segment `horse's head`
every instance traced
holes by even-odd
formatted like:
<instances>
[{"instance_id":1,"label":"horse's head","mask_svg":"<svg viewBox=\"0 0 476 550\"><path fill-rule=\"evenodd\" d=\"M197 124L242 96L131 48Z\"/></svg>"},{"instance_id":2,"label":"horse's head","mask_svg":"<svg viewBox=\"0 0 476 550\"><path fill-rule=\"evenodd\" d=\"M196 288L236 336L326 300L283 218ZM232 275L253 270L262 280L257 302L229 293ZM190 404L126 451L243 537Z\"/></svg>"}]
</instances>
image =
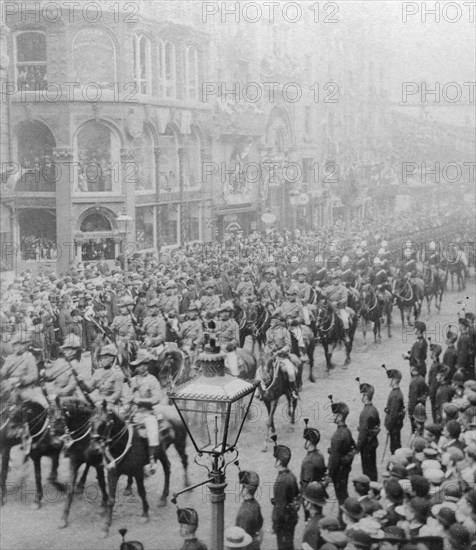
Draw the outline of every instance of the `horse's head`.
<instances>
[{"instance_id":1,"label":"horse's head","mask_svg":"<svg viewBox=\"0 0 476 550\"><path fill-rule=\"evenodd\" d=\"M56 402L56 406L64 420L69 430L72 431L77 430L86 424L91 420L95 413L95 408L91 405L81 400L74 398L66 398L61 400L57 397Z\"/></svg>"},{"instance_id":2,"label":"horse's head","mask_svg":"<svg viewBox=\"0 0 476 550\"><path fill-rule=\"evenodd\" d=\"M326 324L326 322L332 315L332 308L330 303L328 299L324 297L324 298L320 300L317 306L316 315L316 323L317 327L321 327Z\"/></svg>"}]
</instances>

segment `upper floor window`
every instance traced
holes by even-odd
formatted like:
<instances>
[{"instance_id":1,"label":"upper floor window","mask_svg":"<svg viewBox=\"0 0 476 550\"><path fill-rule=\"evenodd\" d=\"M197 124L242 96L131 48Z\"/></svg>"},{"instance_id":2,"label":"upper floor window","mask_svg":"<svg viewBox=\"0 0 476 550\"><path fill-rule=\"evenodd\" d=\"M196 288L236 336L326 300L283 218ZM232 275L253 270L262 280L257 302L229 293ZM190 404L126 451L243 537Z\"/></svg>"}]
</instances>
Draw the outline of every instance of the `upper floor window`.
<instances>
[{"instance_id":1,"label":"upper floor window","mask_svg":"<svg viewBox=\"0 0 476 550\"><path fill-rule=\"evenodd\" d=\"M159 93L161 97L170 98L176 98L176 55L174 43L168 42L160 43L159 48Z\"/></svg>"},{"instance_id":2,"label":"upper floor window","mask_svg":"<svg viewBox=\"0 0 476 550\"><path fill-rule=\"evenodd\" d=\"M75 192L86 192L93 193L114 191L119 183L119 140L109 127L99 122L89 120L78 132L75 145L75 160L78 166Z\"/></svg>"},{"instance_id":3,"label":"upper floor window","mask_svg":"<svg viewBox=\"0 0 476 550\"><path fill-rule=\"evenodd\" d=\"M136 175L136 191L151 191L155 189L155 165L154 142L153 138L149 130L144 127L143 134L133 140L132 147L134 150L135 160L137 164L138 168Z\"/></svg>"},{"instance_id":4,"label":"upper floor window","mask_svg":"<svg viewBox=\"0 0 476 550\"><path fill-rule=\"evenodd\" d=\"M134 77L138 92L141 94L152 94L151 75L151 47L149 39L144 36L134 36L133 39L134 63Z\"/></svg>"},{"instance_id":5,"label":"upper floor window","mask_svg":"<svg viewBox=\"0 0 476 550\"><path fill-rule=\"evenodd\" d=\"M197 49L193 46L185 46L183 54L183 95L184 99L196 100L198 96L198 54Z\"/></svg>"},{"instance_id":6,"label":"upper floor window","mask_svg":"<svg viewBox=\"0 0 476 550\"><path fill-rule=\"evenodd\" d=\"M90 83L94 83L101 87L112 87L116 79L116 52L114 44L111 38L107 32L99 28L87 28L79 31L76 35L73 41L73 64L74 78L82 84ZM91 102L95 98L90 98Z\"/></svg>"},{"instance_id":7,"label":"upper floor window","mask_svg":"<svg viewBox=\"0 0 476 550\"><path fill-rule=\"evenodd\" d=\"M20 90L33 91L43 90L47 84L46 76L47 60L46 37L42 32L32 31L19 33L16 37L16 59L17 85Z\"/></svg>"}]
</instances>

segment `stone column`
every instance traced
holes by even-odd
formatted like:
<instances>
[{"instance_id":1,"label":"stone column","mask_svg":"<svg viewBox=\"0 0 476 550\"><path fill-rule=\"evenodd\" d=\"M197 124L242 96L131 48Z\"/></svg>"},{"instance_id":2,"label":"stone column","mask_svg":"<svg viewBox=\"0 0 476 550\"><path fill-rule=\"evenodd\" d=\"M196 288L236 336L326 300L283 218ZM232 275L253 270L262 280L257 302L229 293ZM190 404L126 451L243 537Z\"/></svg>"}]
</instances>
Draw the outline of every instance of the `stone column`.
<instances>
[{"instance_id":1,"label":"stone column","mask_svg":"<svg viewBox=\"0 0 476 550\"><path fill-rule=\"evenodd\" d=\"M120 172L121 184L121 192L124 197L124 201L123 206L125 206L126 214L133 219L130 232L126 237L125 241L127 244L131 243L135 243L136 227L135 196L135 192L137 181L137 173L131 169L132 164L136 162L134 151L131 149L125 148L121 148L120 156L121 160L121 168ZM138 251L135 246L129 246L126 247L127 251L131 254Z\"/></svg>"},{"instance_id":2,"label":"stone column","mask_svg":"<svg viewBox=\"0 0 476 550\"><path fill-rule=\"evenodd\" d=\"M57 267L57 272L63 272L69 270L75 260L74 241L73 235L76 229L76 222L73 218L72 211L72 190L74 178L73 162L73 149L66 147L56 147L53 152L53 160L55 164L56 188L56 239L58 248Z\"/></svg>"}]
</instances>

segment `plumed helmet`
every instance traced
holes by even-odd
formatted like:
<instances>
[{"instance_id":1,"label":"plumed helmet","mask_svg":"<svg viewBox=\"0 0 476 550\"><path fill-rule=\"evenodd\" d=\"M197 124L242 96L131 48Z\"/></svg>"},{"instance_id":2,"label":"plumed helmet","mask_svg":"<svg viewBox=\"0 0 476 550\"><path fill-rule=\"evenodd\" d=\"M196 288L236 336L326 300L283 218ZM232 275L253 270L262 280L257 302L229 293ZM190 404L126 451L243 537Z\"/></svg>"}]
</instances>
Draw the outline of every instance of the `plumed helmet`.
<instances>
[{"instance_id":1,"label":"plumed helmet","mask_svg":"<svg viewBox=\"0 0 476 550\"><path fill-rule=\"evenodd\" d=\"M323 485L318 482L314 481L309 483L305 489L303 494L303 498L307 500L313 504L317 506L324 507L329 497Z\"/></svg>"},{"instance_id":2,"label":"plumed helmet","mask_svg":"<svg viewBox=\"0 0 476 550\"><path fill-rule=\"evenodd\" d=\"M390 379L402 380L402 374L400 370L398 369L388 369L387 371L386 369L387 377Z\"/></svg>"},{"instance_id":3,"label":"plumed helmet","mask_svg":"<svg viewBox=\"0 0 476 550\"><path fill-rule=\"evenodd\" d=\"M234 311L234 307L231 301L226 301L219 307L218 312L232 312Z\"/></svg>"},{"instance_id":4,"label":"plumed helmet","mask_svg":"<svg viewBox=\"0 0 476 550\"><path fill-rule=\"evenodd\" d=\"M177 511L177 515L178 523L181 524L198 526L199 520L198 515L195 509L191 508L178 508Z\"/></svg>"},{"instance_id":5,"label":"plumed helmet","mask_svg":"<svg viewBox=\"0 0 476 550\"><path fill-rule=\"evenodd\" d=\"M346 418L349 413L349 407L343 402L337 402L331 404L331 409L333 414L340 414Z\"/></svg>"},{"instance_id":6,"label":"plumed helmet","mask_svg":"<svg viewBox=\"0 0 476 550\"><path fill-rule=\"evenodd\" d=\"M169 280L166 284L164 288L167 290L169 289L173 289L177 288L177 283L173 280Z\"/></svg>"},{"instance_id":7,"label":"plumed helmet","mask_svg":"<svg viewBox=\"0 0 476 550\"><path fill-rule=\"evenodd\" d=\"M420 332L422 333L426 331L426 326L425 322L421 321L416 321L415 324L415 330Z\"/></svg>"},{"instance_id":8,"label":"plumed helmet","mask_svg":"<svg viewBox=\"0 0 476 550\"><path fill-rule=\"evenodd\" d=\"M359 383L359 390L361 394L365 394L369 399L372 399L374 394L375 389L373 388L375 387L370 384L366 383Z\"/></svg>"},{"instance_id":9,"label":"plumed helmet","mask_svg":"<svg viewBox=\"0 0 476 550\"><path fill-rule=\"evenodd\" d=\"M62 346L60 346L60 349L64 349L68 348L73 349L81 349L82 345L81 344L81 340L78 335L72 334L68 334L70 335L67 335Z\"/></svg>"},{"instance_id":10,"label":"plumed helmet","mask_svg":"<svg viewBox=\"0 0 476 550\"><path fill-rule=\"evenodd\" d=\"M303 432L303 437L304 439L309 441L313 444L316 445L319 443L320 439L320 433L318 429L310 427L308 427L308 421L307 417L304 421L306 425Z\"/></svg>"},{"instance_id":11,"label":"plumed helmet","mask_svg":"<svg viewBox=\"0 0 476 550\"><path fill-rule=\"evenodd\" d=\"M274 442L273 455L276 460L279 460L283 466L287 466L291 458L291 450L289 447L282 445L277 445L277 439L276 435L273 435L272 438Z\"/></svg>"}]
</instances>

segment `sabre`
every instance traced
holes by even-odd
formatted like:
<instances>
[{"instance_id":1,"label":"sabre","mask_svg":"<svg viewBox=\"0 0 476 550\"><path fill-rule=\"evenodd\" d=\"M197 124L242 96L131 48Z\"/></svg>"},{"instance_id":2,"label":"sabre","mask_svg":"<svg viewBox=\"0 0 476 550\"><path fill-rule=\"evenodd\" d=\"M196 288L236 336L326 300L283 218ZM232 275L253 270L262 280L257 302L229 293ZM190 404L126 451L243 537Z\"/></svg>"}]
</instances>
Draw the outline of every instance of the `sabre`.
<instances>
[{"instance_id":1,"label":"sabre","mask_svg":"<svg viewBox=\"0 0 476 550\"><path fill-rule=\"evenodd\" d=\"M381 464L382 462L383 464L386 453L389 441L389 432L387 432L387 435L384 447L383 456L382 454Z\"/></svg>"}]
</instances>

